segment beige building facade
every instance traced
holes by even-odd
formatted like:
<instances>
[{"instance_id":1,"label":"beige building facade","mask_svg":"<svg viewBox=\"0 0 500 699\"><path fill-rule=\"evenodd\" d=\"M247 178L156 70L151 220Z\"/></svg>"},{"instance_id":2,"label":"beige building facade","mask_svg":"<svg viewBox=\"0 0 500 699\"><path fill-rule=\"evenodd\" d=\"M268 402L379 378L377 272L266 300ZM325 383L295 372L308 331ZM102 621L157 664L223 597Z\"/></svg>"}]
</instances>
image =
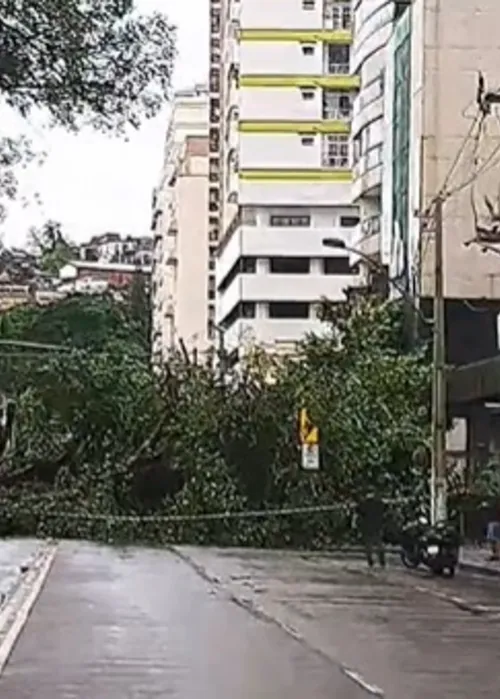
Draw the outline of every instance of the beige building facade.
<instances>
[{"instance_id":1,"label":"beige building facade","mask_svg":"<svg viewBox=\"0 0 500 699\"><path fill-rule=\"evenodd\" d=\"M475 207L480 218L487 214L483 195L497 199L500 182L500 123L498 107L493 106L489 115L483 115L477 101L478 75L484 75L487 90L500 86L500 46L497 29L500 17L500 4L494 0L471 3L466 0L393 0L354 0L353 68L360 78L360 89L354 105L353 128L354 174L353 199L360 207L362 233L357 245L363 252L387 265L390 276L402 278L410 290L424 297L432 297L434 286L434 233L421 216L439 192L445 195L444 228L445 292L448 299L500 299L500 260L494 253L483 254L478 246L464 244L475 236Z\"/></svg>"},{"instance_id":2,"label":"beige building facade","mask_svg":"<svg viewBox=\"0 0 500 699\"><path fill-rule=\"evenodd\" d=\"M208 197L208 88L201 84L189 90L178 91L175 95L167 131L163 165L159 183L153 195L152 227L154 238L154 258L152 280L153 305L152 342L153 358L158 362L165 361L170 353L178 349L182 340L189 352L206 352L209 342L208 322L211 291L209 281L210 272L208 259L211 247L209 242L207 217Z\"/></svg>"}]
</instances>

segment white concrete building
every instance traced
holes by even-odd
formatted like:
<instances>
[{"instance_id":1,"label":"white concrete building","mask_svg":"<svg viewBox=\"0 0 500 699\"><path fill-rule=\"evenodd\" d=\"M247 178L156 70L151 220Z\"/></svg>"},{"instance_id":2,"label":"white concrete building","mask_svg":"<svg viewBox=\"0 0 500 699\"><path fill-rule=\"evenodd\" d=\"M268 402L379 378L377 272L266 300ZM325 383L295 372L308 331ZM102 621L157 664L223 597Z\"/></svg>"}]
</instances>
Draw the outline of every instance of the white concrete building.
<instances>
[{"instance_id":1,"label":"white concrete building","mask_svg":"<svg viewBox=\"0 0 500 699\"><path fill-rule=\"evenodd\" d=\"M204 352L209 342L208 329L209 306L214 304L215 280L210 284L209 277L214 275L214 263L209 263L209 255L215 256L215 246L209 241L206 211L208 204L208 89L204 86L195 86L192 90L178 91L174 98L166 139L163 166L159 184L154 193L152 226L155 243L152 287L153 299L153 356L158 361L165 359L170 351L174 350L182 339L189 351Z\"/></svg>"},{"instance_id":2,"label":"white concrete building","mask_svg":"<svg viewBox=\"0 0 500 699\"><path fill-rule=\"evenodd\" d=\"M360 79L360 89L354 101L352 123L353 165L353 180L352 197L355 204L359 205L360 215L360 238L356 245L362 252L380 262L381 254L382 195L383 145L391 131L384 122L384 101L388 50L387 45L393 32L394 24L412 0L352 0L354 35L353 36L351 69ZM367 273L366 266L362 265Z\"/></svg>"},{"instance_id":3,"label":"white concrete building","mask_svg":"<svg viewBox=\"0 0 500 699\"><path fill-rule=\"evenodd\" d=\"M357 245L364 253L373 256L387 266L390 276L399 278L411 292L430 299L434 288L433 232L424 230L421 214L444 185L449 193L444 209L445 284L447 297L463 306L463 300L500 299L500 270L497 256L483 253L476 247L465 248L463 242L475 236L471 194L484 215L483 194L495 198L498 191L498 167L500 159L494 158L482 167L500 143L499 109L494 107L479 136L473 126L480 118L476 97L479 73L483 74L491 90L499 87L500 46L495 28L500 18L500 4L494 0L473 4L464 0L446 3L436 0L353 0L354 24L352 70L360 79L360 90L354 102L352 128L354 163L353 204L359 204L362 235Z\"/></svg>"},{"instance_id":4,"label":"white concrete building","mask_svg":"<svg viewBox=\"0 0 500 699\"><path fill-rule=\"evenodd\" d=\"M351 189L352 179L349 139L352 100L360 79L350 73L351 15L350 1L340 0L227 0L221 31L222 53L220 82L222 123L221 158L221 236L217 266L217 323L224 329L226 346L230 349L256 343L276 349L291 347L309 331L321 331L323 327L316 317L316 306L323 297L339 301L354 280L347 252L323 247L323 237L338 238L352 244L359 236L357 207L352 205Z\"/></svg>"}]
</instances>

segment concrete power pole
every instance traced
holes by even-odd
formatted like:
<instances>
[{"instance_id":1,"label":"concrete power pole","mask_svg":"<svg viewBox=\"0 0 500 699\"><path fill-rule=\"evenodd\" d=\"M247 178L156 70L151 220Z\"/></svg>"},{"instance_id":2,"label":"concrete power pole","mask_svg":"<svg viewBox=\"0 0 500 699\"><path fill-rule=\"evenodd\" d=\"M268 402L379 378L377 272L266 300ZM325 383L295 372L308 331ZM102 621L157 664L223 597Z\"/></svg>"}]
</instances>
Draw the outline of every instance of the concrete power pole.
<instances>
[{"instance_id":1,"label":"concrete power pole","mask_svg":"<svg viewBox=\"0 0 500 699\"><path fill-rule=\"evenodd\" d=\"M447 406L446 361L445 310L443 256L443 197L439 196L434 200L432 218L433 222L435 247L434 256L434 315L433 333L432 430L431 494L431 519L433 523L447 518L446 440Z\"/></svg>"}]
</instances>

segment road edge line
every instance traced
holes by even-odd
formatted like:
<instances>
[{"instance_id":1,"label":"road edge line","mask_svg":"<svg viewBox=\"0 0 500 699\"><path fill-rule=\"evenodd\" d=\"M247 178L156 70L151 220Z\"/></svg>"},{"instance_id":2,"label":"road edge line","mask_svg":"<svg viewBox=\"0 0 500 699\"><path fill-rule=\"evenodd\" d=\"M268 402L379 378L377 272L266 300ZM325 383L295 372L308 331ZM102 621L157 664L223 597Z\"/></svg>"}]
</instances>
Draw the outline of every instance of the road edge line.
<instances>
[{"instance_id":1,"label":"road edge line","mask_svg":"<svg viewBox=\"0 0 500 699\"><path fill-rule=\"evenodd\" d=\"M26 597L23 601L16 613L14 620L5 637L0 644L0 678L2 674L19 638L42 591L56 557L58 547L55 543L50 550L37 573Z\"/></svg>"},{"instance_id":2,"label":"road edge line","mask_svg":"<svg viewBox=\"0 0 500 699\"><path fill-rule=\"evenodd\" d=\"M173 545L170 550L204 580L215 587L224 595L227 600L247 612L257 620L274 626L298 643L307 650L336 667L345 677L370 695L381 698L385 697L384 691L380 688L367 682L360 673L348 667L339 659L324 651L314 643L310 642L304 635L284 622L277 616L250 598L243 598L229 581L222 580L209 572L205 566L197 562L193 556Z\"/></svg>"}]
</instances>

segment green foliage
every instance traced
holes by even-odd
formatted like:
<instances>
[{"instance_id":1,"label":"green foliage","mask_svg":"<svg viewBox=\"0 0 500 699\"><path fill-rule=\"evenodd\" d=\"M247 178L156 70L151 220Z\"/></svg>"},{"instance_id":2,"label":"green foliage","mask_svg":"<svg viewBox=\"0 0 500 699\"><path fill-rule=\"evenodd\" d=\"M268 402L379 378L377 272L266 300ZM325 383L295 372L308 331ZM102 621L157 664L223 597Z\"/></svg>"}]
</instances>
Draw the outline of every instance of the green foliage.
<instances>
[{"instance_id":1,"label":"green foliage","mask_svg":"<svg viewBox=\"0 0 500 699\"><path fill-rule=\"evenodd\" d=\"M138 128L144 120L157 115L169 97L175 49L175 29L164 15L157 12L144 16L138 13L134 0L25 0L21 2L0 0L0 96L2 103L27 120L34 113L49 117L50 125L76 131L89 126L104 132L123 133L127 127ZM8 200L14 199L18 193L17 169L33 161L36 156L31 143L23 136L2 134L0 138L0 223L5 216Z\"/></svg>"},{"instance_id":2,"label":"green foliage","mask_svg":"<svg viewBox=\"0 0 500 699\"><path fill-rule=\"evenodd\" d=\"M5 526L8 531L124 540L177 541L268 546L325 547L350 537L350 505L368 485L378 485L387 497L420 498L427 479L413 455L428 446L429 366L422 352L403 354L399 351L400 311L395 304L368 302L344 310L329 334L305 340L295 357L277 359L255 351L242 371L227 375L223 385L214 371L174 356L160 375L150 369L137 293L122 304L107 298L74 297L47 309L14 309L3 317L4 332L23 340L60 344L71 349L35 356L22 351L18 357L0 356L1 387L17 399L16 450L0 469L0 505L8 515ZM322 467L319 473L302 472L297 441L297 412L305 406L320 430ZM201 514L311 506L339 505L335 513L247 518L195 518ZM151 521L131 522L115 519L119 515L154 515ZM188 517L160 524L154 516ZM99 513L107 518L94 520L87 516Z\"/></svg>"},{"instance_id":3,"label":"green foliage","mask_svg":"<svg viewBox=\"0 0 500 699\"><path fill-rule=\"evenodd\" d=\"M2 60L0 66L0 93L6 102L24 117L37 108L47 110L56 124L72 129L87 125L108 130L120 129L127 124L137 127L143 118L155 115L164 103L169 91L174 53L175 30L161 13L153 13L147 17L137 14L134 0L89 0L83 3L78 0L28 0L21 2L1 2L0 31L2 38Z\"/></svg>"},{"instance_id":4,"label":"green foliage","mask_svg":"<svg viewBox=\"0 0 500 699\"><path fill-rule=\"evenodd\" d=\"M7 212L7 208L8 202L17 198L19 191L19 184L16 172L18 168L26 167L36 159L36 155L30 142L25 136L21 135L14 137L8 137L2 134L0 137L0 223L4 222Z\"/></svg>"},{"instance_id":5,"label":"green foliage","mask_svg":"<svg viewBox=\"0 0 500 699\"><path fill-rule=\"evenodd\" d=\"M39 230L32 228L30 232L31 240L36 253L40 259L40 268L45 272L53 276L57 276L61 268L74 257L73 247L68 240L64 237L61 224L55 221L49 220Z\"/></svg>"}]
</instances>

